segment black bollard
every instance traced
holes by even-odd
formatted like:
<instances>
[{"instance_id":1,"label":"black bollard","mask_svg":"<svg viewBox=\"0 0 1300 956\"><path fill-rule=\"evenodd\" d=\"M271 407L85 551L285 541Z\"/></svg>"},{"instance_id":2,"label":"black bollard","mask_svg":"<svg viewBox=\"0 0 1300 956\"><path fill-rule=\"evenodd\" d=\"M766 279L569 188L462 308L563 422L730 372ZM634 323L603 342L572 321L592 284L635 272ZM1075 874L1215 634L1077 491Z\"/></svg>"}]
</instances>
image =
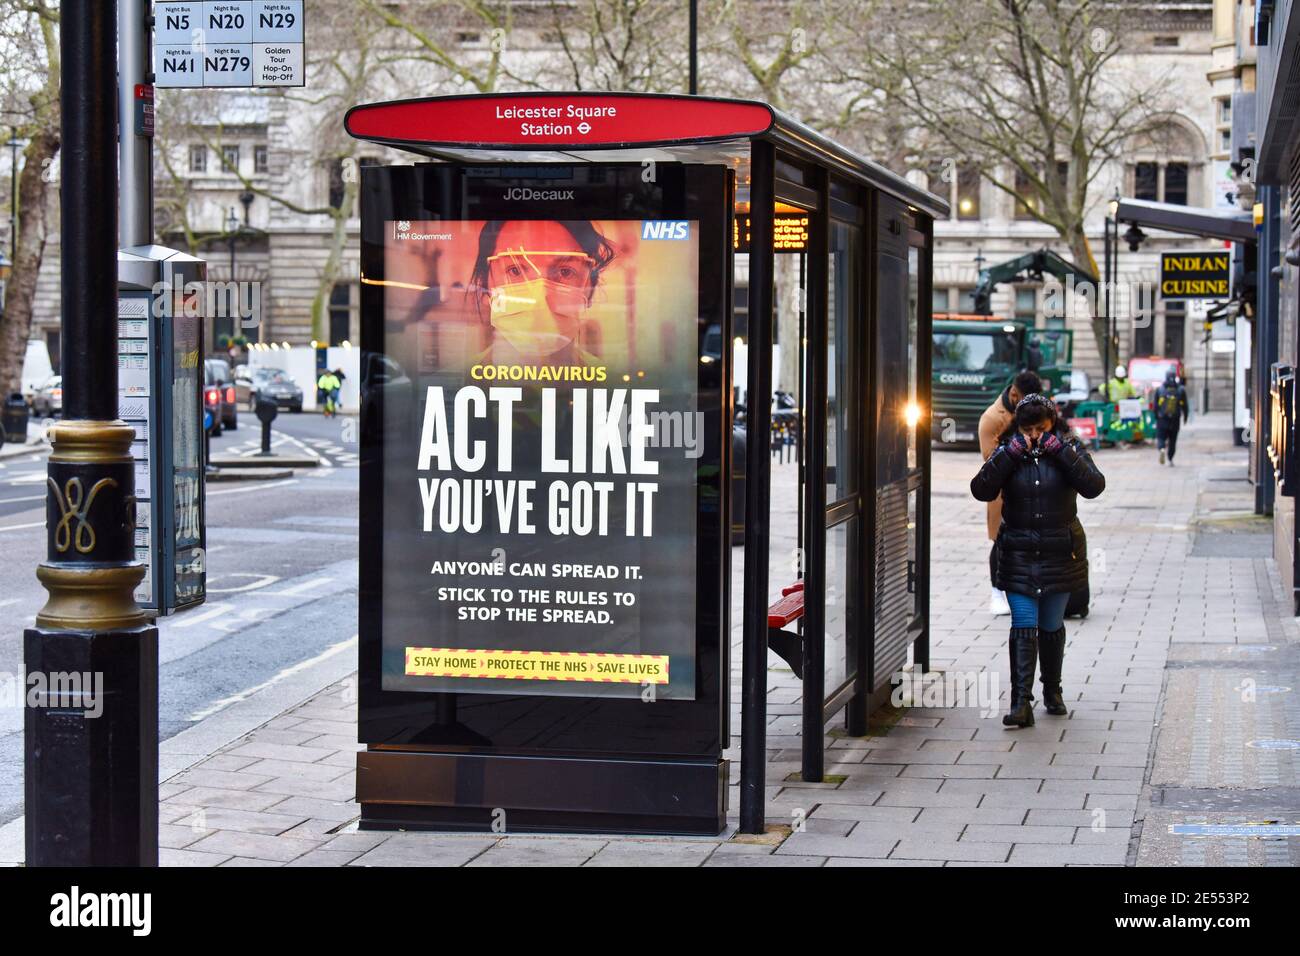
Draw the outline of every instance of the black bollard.
<instances>
[{"instance_id":1,"label":"black bollard","mask_svg":"<svg viewBox=\"0 0 1300 956\"><path fill-rule=\"evenodd\" d=\"M263 398L259 392L255 405L255 413L262 426L260 455L271 455L271 424L278 415L278 407L275 401Z\"/></svg>"}]
</instances>

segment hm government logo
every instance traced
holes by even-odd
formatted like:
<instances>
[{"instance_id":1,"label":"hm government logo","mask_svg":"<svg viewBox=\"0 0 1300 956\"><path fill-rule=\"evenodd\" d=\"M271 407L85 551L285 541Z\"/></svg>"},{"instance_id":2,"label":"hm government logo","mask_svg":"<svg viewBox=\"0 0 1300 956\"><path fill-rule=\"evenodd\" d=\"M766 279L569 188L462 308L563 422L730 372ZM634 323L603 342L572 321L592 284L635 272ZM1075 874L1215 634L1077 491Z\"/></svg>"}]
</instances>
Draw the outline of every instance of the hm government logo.
<instances>
[{"instance_id":1,"label":"hm government logo","mask_svg":"<svg viewBox=\"0 0 1300 956\"><path fill-rule=\"evenodd\" d=\"M512 187L505 190L502 195L502 199L506 201L572 201L575 197L575 189L534 189L526 187Z\"/></svg>"},{"instance_id":2,"label":"hm government logo","mask_svg":"<svg viewBox=\"0 0 1300 956\"><path fill-rule=\"evenodd\" d=\"M408 220L398 220L393 222L393 239L398 240L431 241L449 241L453 239L452 232L412 232L412 223Z\"/></svg>"},{"instance_id":3,"label":"hm government logo","mask_svg":"<svg viewBox=\"0 0 1300 956\"><path fill-rule=\"evenodd\" d=\"M641 236L642 240L676 240L681 241L689 239L689 222L668 220L658 221L650 220L643 222Z\"/></svg>"}]
</instances>

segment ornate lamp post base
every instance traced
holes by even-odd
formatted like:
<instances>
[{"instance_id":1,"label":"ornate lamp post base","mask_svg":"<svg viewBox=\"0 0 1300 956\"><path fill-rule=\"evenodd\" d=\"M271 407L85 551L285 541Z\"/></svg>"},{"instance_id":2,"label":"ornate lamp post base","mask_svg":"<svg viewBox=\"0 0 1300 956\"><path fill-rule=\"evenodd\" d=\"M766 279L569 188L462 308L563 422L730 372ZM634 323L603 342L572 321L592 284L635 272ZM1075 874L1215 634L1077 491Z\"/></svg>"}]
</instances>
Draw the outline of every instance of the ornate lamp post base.
<instances>
[{"instance_id":1,"label":"ornate lamp post base","mask_svg":"<svg viewBox=\"0 0 1300 956\"><path fill-rule=\"evenodd\" d=\"M25 787L27 865L157 866L158 704L158 631L136 604L133 594L146 572L134 558L134 463L129 452L134 430L120 422L63 421L51 429L47 507L48 559L36 571L49 596L33 627L23 633L27 681Z\"/></svg>"}]
</instances>

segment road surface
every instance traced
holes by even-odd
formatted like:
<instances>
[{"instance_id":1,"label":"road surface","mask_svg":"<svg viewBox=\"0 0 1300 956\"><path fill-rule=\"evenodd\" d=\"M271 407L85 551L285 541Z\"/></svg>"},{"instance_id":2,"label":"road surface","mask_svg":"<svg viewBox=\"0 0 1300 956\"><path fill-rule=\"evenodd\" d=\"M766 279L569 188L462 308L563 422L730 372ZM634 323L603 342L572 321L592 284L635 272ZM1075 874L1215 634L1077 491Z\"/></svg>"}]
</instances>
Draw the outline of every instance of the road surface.
<instances>
[{"instance_id":1,"label":"road surface","mask_svg":"<svg viewBox=\"0 0 1300 956\"><path fill-rule=\"evenodd\" d=\"M205 604L160 621L160 737L164 742L195 726L220 727L220 716L237 703L254 697L321 689L355 662L357 539L357 446L355 418L282 413L273 425L274 450L297 454L310 450L322 458L321 467L297 470L291 479L207 484L208 598ZM33 573L45 550L44 518L45 458L44 453L5 458L0 464L0 680L0 736L0 826L22 813L23 783L22 709L12 703L23 681L22 631L31 625L46 596ZM240 427L212 441L213 455L257 449L261 426L252 414L240 413Z\"/></svg>"}]
</instances>

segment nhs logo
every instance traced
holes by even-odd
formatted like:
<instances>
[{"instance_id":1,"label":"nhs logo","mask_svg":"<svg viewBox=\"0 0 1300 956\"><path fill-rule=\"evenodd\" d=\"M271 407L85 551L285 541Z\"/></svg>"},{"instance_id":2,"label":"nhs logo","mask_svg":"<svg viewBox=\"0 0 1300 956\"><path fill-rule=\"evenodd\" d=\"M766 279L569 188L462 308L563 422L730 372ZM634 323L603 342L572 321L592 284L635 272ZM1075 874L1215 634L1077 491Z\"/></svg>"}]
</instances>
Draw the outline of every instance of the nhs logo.
<instances>
[{"instance_id":1,"label":"nhs logo","mask_svg":"<svg viewBox=\"0 0 1300 956\"><path fill-rule=\"evenodd\" d=\"M661 220L659 221L643 221L641 237L644 240L689 240L689 221Z\"/></svg>"}]
</instances>

